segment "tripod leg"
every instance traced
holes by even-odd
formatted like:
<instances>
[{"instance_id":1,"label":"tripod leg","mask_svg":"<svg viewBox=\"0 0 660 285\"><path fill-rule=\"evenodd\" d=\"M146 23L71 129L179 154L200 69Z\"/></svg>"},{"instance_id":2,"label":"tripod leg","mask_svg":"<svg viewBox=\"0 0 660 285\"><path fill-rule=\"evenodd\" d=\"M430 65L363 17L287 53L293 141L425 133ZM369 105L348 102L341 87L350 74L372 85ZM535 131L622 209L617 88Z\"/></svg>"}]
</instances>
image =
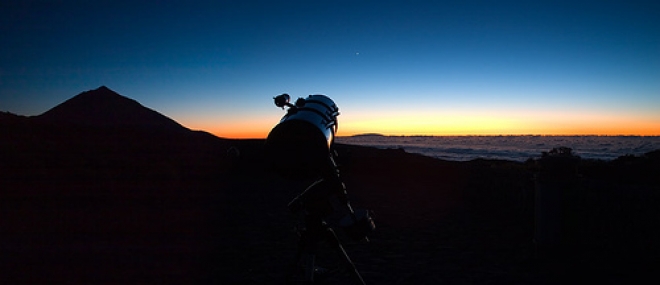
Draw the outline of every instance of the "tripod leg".
<instances>
[{"instance_id":1,"label":"tripod leg","mask_svg":"<svg viewBox=\"0 0 660 285\"><path fill-rule=\"evenodd\" d=\"M328 228L326 232L326 239L329 244L336 249L340 257L345 263L345 265L350 272L356 277L358 284L362 285L366 285L366 284L352 261L339 241L339 240L334 232L331 228Z\"/></svg>"},{"instance_id":2,"label":"tripod leg","mask_svg":"<svg viewBox=\"0 0 660 285\"><path fill-rule=\"evenodd\" d=\"M286 276L286 281L291 282L296 274L299 274L302 267L304 281L314 283L316 248L316 243L318 243L318 239L314 238L309 232L303 231L300 236L298 243L298 249L295 257Z\"/></svg>"},{"instance_id":3,"label":"tripod leg","mask_svg":"<svg viewBox=\"0 0 660 285\"><path fill-rule=\"evenodd\" d=\"M285 278L286 284L292 282L294 277L300 268L301 264L303 268L304 281L309 282L314 282L315 266L315 254L303 253L300 250L296 255L296 257L289 270Z\"/></svg>"},{"instance_id":4,"label":"tripod leg","mask_svg":"<svg viewBox=\"0 0 660 285\"><path fill-rule=\"evenodd\" d=\"M315 255L311 254L304 254L303 257L304 273L305 281L314 283L315 265Z\"/></svg>"},{"instance_id":5,"label":"tripod leg","mask_svg":"<svg viewBox=\"0 0 660 285\"><path fill-rule=\"evenodd\" d=\"M292 281L293 278L299 268L300 262L303 254L303 250L301 246L299 244L299 246L294 259L290 266L285 278L287 284Z\"/></svg>"}]
</instances>

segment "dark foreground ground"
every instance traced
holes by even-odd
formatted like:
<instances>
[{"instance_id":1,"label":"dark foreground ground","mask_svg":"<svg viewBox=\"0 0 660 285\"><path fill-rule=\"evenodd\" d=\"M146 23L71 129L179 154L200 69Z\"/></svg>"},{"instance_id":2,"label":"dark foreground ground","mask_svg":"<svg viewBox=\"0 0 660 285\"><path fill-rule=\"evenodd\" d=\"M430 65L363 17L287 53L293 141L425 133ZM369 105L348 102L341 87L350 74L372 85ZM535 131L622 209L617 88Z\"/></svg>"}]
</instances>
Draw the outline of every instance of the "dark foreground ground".
<instances>
[{"instance_id":1,"label":"dark foreground ground","mask_svg":"<svg viewBox=\"0 0 660 285\"><path fill-rule=\"evenodd\" d=\"M32 139L29 134L2 138L0 190L0 283L77 283L280 284L296 249L295 221L285 205L312 181L289 181L265 170L263 158L263 141L209 139L202 133L173 140L145 134L106 134L86 135L84 139L70 139L53 134ZM553 284L580 283L631 284L651 277L646 283L657 283L660 215L660 160L656 151L644 157L624 157L612 162L580 161L576 183L571 183L571 203L562 204L566 240L549 255L537 256L534 243L534 202L540 168L537 162L520 163L500 161L449 162L393 150L338 145L341 170L355 207L374 210L377 228L368 244L341 240L368 284ZM349 284L350 279L338 274L324 284ZM319 263L334 263L333 255L319 256ZM241 152L238 156L226 151L233 146Z\"/></svg>"}]
</instances>

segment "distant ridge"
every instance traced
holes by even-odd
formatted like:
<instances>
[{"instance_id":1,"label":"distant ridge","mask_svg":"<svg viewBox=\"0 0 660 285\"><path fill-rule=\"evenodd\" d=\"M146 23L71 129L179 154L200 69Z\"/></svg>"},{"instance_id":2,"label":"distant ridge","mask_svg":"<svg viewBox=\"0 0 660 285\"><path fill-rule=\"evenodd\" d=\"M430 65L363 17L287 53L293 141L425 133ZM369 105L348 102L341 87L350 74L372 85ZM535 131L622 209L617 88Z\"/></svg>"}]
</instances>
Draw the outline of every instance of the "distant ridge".
<instances>
[{"instance_id":1,"label":"distant ridge","mask_svg":"<svg viewBox=\"0 0 660 285\"><path fill-rule=\"evenodd\" d=\"M175 121L157 112L142 105L136 101L121 95L117 93L105 86L102 86L96 89L83 92L54 107L33 119L43 123L75 125L99 127L122 127L143 128L172 131L185 131L189 130Z\"/></svg>"}]
</instances>

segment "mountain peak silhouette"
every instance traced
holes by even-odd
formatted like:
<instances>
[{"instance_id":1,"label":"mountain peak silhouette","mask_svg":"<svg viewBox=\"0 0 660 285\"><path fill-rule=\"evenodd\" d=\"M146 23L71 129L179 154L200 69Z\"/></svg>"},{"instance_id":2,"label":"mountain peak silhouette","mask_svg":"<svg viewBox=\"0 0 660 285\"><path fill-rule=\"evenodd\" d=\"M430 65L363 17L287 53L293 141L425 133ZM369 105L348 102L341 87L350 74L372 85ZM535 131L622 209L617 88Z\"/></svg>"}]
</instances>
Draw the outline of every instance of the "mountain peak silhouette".
<instances>
[{"instance_id":1,"label":"mountain peak silhouette","mask_svg":"<svg viewBox=\"0 0 660 285\"><path fill-rule=\"evenodd\" d=\"M163 130L176 131L189 130L177 122L157 112L142 105L137 101L121 95L105 86L100 86L99 88L83 92L71 98L36 117L39 121L50 123L76 125L99 127L121 127L144 128Z\"/></svg>"}]
</instances>

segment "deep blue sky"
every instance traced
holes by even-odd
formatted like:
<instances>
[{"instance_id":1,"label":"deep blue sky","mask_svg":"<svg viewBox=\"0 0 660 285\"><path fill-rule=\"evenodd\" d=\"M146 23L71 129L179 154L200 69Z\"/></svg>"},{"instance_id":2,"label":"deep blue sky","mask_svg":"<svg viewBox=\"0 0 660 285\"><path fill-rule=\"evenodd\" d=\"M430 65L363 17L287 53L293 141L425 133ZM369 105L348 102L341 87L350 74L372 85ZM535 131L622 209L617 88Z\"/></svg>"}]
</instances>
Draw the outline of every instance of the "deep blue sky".
<instances>
[{"instance_id":1,"label":"deep blue sky","mask_svg":"<svg viewBox=\"0 0 660 285\"><path fill-rule=\"evenodd\" d=\"M25 115L37 115L79 93L104 85L194 129L202 129L224 136L264 137L283 113L272 105L271 97L286 92L297 98L317 93L329 95L341 109L339 135L366 132L397 134L520 134L593 133L660 134L660 3L654 1L287 1L112 1L2 1L0 14L0 110Z\"/></svg>"}]
</instances>

